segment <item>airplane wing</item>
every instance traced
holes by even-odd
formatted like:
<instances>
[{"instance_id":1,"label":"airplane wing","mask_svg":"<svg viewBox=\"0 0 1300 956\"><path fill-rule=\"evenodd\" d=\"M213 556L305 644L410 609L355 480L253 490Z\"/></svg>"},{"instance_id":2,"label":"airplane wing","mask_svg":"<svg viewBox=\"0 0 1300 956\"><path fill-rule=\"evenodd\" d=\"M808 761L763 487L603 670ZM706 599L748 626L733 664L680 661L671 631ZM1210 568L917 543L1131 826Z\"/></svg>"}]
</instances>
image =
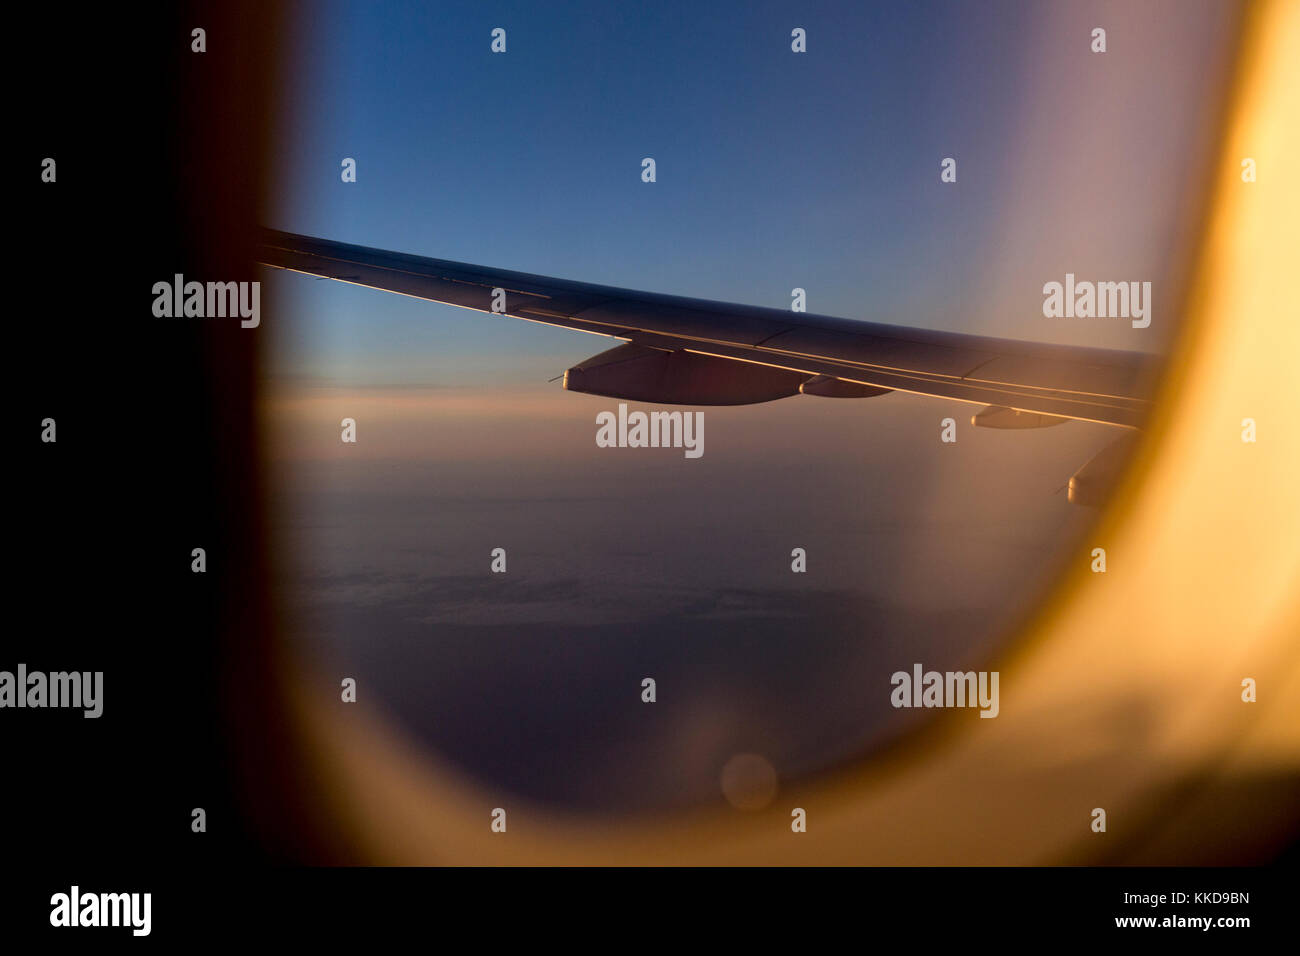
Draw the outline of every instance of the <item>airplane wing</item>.
<instances>
[{"instance_id":1,"label":"airplane wing","mask_svg":"<svg viewBox=\"0 0 1300 956\"><path fill-rule=\"evenodd\" d=\"M1045 345L949 332L931 331L812 314L635 291L397 253L266 229L259 243L257 259L265 265L384 290L418 298L621 339L629 344L603 352L565 372L566 389L640 401L693 405L747 404L800 393L836 397L866 397L896 390L990 406L972 419L975 424L1003 428L1044 427L1070 418L1134 428L1143 422L1158 358L1144 353Z\"/></svg>"}]
</instances>

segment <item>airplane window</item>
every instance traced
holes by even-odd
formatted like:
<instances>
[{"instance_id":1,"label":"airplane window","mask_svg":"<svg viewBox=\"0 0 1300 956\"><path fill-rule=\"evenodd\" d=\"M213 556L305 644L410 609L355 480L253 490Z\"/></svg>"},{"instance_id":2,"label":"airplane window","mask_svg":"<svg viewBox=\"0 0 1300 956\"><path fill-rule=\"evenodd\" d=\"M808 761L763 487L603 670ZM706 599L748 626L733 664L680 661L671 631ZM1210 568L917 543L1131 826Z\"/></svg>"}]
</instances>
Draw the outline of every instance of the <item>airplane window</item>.
<instances>
[{"instance_id":1,"label":"airplane window","mask_svg":"<svg viewBox=\"0 0 1300 956\"><path fill-rule=\"evenodd\" d=\"M735 406L628 400L566 389L558 377L620 341L534 322L269 268L264 275L272 341L263 380L280 598L301 656L322 673L355 677L359 695L407 738L484 786L559 808L603 814L648 813L723 801L761 807L781 787L868 755L923 724L932 712L892 697L892 674L985 670L1062 569L1087 558L1095 508L1070 501L1070 476L1132 431L1099 421L1028 421L992 402L970 403L900 388L841 397L815 391ZM793 50L789 18L774 9L699 9L688 23L628 10L516 11L500 53L475 15L406 6L323 5L300 43L278 151L276 229L365 247L628 289L975 336L1162 355L1174 341L1217 136L1238 11L1228 5L1161 2L1108 8L1101 50L1088 8L1030 3L853 5L805 16L806 50ZM625 439L634 413L681 412L679 440L645 448Z\"/></svg>"}]
</instances>

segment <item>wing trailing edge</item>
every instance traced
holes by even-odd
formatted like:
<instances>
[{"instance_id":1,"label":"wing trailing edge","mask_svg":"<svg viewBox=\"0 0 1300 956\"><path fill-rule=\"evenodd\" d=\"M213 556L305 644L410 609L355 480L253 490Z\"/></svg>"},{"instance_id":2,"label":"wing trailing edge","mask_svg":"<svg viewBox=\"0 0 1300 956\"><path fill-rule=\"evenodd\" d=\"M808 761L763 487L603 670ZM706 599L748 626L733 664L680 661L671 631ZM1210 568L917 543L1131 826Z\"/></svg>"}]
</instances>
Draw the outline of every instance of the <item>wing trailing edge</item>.
<instances>
[{"instance_id":1,"label":"wing trailing edge","mask_svg":"<svg viewBox=\"0 0 1300 956\"><path fill-rule=\"evenodd\" d=\"M643 350L622 352L617 368L597 356L571 369L565 383L570 390L678 404L746 404L798 393L861 398L894 390L990 406L981 423L994 427L1039 427L1069 418L1132 428L1142 425L1159 359L1145 353L1038 344L650 293L410 255L265 229L257 248L258 260L266 265L443 303L621 339Z\"/></svg>"}]
</instances>

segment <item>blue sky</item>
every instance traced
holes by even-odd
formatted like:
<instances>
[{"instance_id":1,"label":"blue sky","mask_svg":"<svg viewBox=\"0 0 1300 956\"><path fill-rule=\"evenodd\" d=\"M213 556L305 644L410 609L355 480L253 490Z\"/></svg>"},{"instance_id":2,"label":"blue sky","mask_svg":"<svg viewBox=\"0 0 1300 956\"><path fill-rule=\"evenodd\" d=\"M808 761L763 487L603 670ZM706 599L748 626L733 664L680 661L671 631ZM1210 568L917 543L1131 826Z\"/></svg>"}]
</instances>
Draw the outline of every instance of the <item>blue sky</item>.
<instances>
[{"instance_id":1,"label":"blue sky","mask_svg":"<svg viewBox=\"0 0 1300 956\"><path fill-rule=\"evenodd\" d=\"M277 227L382 248L635 288L785 308L796 285L807 290L809 311L914 325L1119 348L1158 349L1177 317L1160 310L1153 330L1136 333L1120 323L1060 323L1041 317L1041 285L1070 271L1099 278L1156 280L1157 308L1173 301L1161 282L1185 231L1187 180L1204 154L1206 92L1214 81L1224 4L991 3L791 4L316 3L298 38L298 63L284 101ZM506 382L586 358L586 338L296 277L275 287L292 295L277 370L360 384ZM1108 53L1090 52L1090 29L1099 22L1108 28ZM958 159L958 183L940 184L939 163L947 155ZM789 34L796 25L808 31L808 53L792 54ZM357 159L358 182L340 182L341 158ZM656 158L658 182L640 182L641 159ZM507 30L507 53L490 52L490 31Z\"/></svg>"}]
</instances>

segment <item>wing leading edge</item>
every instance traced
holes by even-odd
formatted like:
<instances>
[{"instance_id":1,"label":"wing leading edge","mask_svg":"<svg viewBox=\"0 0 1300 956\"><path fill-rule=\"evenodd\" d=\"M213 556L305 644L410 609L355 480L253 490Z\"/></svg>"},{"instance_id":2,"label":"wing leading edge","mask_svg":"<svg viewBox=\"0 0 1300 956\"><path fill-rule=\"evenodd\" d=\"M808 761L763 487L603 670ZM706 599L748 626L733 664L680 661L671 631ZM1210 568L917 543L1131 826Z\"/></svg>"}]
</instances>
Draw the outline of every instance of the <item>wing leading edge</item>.
<instances>
[{"instance_id":1,"label":"wing leading edge","mask_svg":"<svg viewBox=\"0 0 1300 956\"><path fill-rule=\"evenodd\" d=\"M948 332L930 331L812 314L628 290L398 253L265 229L256 256L265 265L379 289L418 298L621 339L640 347L772 367L774 376L797 372L819 383L836 380L866 387L855 394L878 394L882 390L897 390L1031 413L1018 427L1031 427L1036 415L1138 428L1145 415L1157 358L1143 353L1047 345ZM852 384L836 391L804 389L811 394L854 394Z\"/></svg>"}]
</instances>

